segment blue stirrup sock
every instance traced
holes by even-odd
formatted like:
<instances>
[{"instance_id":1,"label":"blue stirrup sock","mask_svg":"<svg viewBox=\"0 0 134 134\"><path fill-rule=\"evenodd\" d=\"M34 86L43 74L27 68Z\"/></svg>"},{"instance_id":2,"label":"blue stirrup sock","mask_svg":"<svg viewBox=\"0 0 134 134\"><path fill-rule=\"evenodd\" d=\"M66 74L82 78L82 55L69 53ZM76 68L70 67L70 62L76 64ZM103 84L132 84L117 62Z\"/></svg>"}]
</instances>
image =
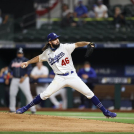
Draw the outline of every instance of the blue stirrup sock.
<instances>
[{"instance_id":1,"label":"blue stirrup sock","mask_svg":"<svg viewBox=\"0 0 134 134\"><path fill-rule=\"evenodd\" d=\"M92 103L99 108L102 112L106 112L107 111L98 98L94 95L91 99Z\"/></svg>"},{"instance_id":2,"label":"blue stirrup sock","mask_svg":"<svg viewBox=\"0 0 134 134\"><path fill-rule=\"evenodd\" d=\"M35 105L41 103L39 102L43 101L40 96L40 94L36 96L33 100L34 101L30 101L32 102L25 106L25 107L27 110L31 107Z\"/></svg>"}]
</instances>

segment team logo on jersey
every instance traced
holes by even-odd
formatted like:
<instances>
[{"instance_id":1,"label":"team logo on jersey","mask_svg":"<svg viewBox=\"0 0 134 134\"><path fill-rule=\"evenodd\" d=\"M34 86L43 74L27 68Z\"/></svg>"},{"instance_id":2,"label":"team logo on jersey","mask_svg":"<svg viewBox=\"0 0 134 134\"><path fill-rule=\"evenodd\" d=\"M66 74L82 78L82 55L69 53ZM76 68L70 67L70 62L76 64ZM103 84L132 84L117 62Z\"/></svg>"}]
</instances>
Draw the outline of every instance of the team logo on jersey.
<instances>
[{"instance_id":1,"label":"team logo on jersey","mask_svg":"<svg viewBox=\"0 0 134 134\"><path fill-rule=\"evenodd\" d=\"M52 58L50 58L52 57L48 58L49 63L52 65L57 62L59 62L59 60L66 54L62 52L59 54L54 56L56 57Z\"/></svg>"},{"instance_id":2,"label":"team logo on jersey","mask_svg":"<svg viewBox=\"0 0 134 134\"><path fill-rule=\"evenodd\" d=\"M11 66L12 67L16 67L17 68L21 67L21 63L23 62L17 63L19 62L13 62Z\"/></svg>"}]
</instances>

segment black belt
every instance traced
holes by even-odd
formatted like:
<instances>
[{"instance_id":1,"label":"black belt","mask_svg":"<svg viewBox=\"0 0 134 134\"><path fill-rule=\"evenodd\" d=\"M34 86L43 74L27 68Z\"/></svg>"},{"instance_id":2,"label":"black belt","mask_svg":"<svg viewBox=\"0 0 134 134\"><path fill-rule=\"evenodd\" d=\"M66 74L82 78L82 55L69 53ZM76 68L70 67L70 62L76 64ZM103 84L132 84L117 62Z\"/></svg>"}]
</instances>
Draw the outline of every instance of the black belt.
<instances>
[{"instance_id":1,"label":"black belt","mask_svg":"<svg viewBox=\"0 0 134 134\"><path fill-rule=\"evenodd\" d=\"M64 74L58 74L56 75L64 76L68 76L69 74L70 73L66 73ZM73 71L71 71L71 74L75 72Z\"/></svg>"}]
</instances>

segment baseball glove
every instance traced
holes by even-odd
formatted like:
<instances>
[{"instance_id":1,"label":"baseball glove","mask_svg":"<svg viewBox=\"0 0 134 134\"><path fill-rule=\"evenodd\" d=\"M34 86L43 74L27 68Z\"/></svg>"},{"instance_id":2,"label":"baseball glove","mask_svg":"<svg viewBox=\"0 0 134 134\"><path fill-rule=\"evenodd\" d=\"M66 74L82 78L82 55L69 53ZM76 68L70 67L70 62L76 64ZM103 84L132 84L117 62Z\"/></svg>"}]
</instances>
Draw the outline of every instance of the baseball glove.
<instances>
[{"instance_id":1,"label":"baseball glove","mask_svg":"<svg viewBox=\"0 0 134 134\"><path fill-rule=\"evenodd\" d=\"M94 49L95 45L93 42L89 42L91 43L87 45L87 50L85 56L86 58L90 56L92 53Z\"/></svg>"}]
</instances>

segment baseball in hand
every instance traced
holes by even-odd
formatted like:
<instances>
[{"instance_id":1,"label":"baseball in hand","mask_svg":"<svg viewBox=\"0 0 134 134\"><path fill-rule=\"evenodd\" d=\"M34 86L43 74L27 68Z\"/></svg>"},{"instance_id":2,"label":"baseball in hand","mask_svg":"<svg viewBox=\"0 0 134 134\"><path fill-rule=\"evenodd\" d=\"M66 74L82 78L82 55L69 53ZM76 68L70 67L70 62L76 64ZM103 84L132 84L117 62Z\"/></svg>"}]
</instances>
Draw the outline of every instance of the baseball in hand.
<instances>
[{"instance_id":1,"label":"baseball in hand","mask_svg":"<svg viewBox=\"0 0 134 134\"><path fill-rule=\"evenodd\" d=\"M23 68L27 67L25 66L27 65L23 65Z\"/></svg>"}]
</instances>

